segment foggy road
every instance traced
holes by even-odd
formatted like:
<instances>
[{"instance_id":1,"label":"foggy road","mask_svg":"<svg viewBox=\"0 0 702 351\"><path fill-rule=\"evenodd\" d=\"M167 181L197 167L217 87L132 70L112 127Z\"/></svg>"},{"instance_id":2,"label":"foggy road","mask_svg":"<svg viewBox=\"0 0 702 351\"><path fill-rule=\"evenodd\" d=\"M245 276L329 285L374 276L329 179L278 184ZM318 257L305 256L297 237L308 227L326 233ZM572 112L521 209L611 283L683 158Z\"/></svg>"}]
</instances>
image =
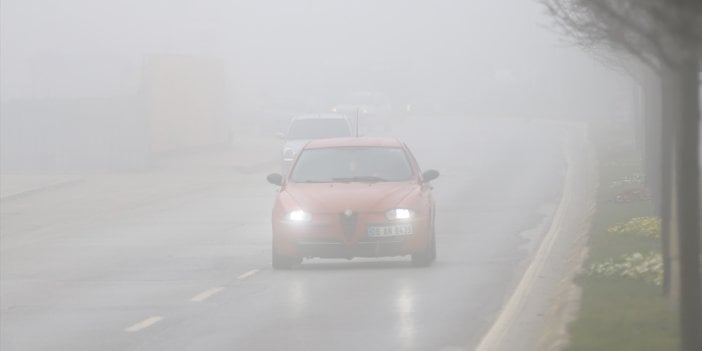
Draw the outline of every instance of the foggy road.
<instances>
[{"instance_id":1,"label":"foggy road","mask_svg":"<svg viewBox=\"0 0 702 351\"><path fill-rule=\"evenodd\" d=\"M248 174L221 172L213 183L174 195L153 190L140 200L114 209L87 201L81 184L7 200L2 205L2 220L0 350L446 350L475 348L514 287L541 235L532 230L551 217L558 202L565 170L560 129L523 121L466 121L446 120L440 130L417 119L394 132L412 149L423 169L438 169L442 175L433 183L437 204L437 262L429 268L413 268L408 258L336 260L307 259L302 266L287 272L270 269L271 209L276 188L265 181L267 171ZM99 188L108 197L119 197L124 189ZM63 207L64 218L39 204Z\"/></svg>"}]
</instances>

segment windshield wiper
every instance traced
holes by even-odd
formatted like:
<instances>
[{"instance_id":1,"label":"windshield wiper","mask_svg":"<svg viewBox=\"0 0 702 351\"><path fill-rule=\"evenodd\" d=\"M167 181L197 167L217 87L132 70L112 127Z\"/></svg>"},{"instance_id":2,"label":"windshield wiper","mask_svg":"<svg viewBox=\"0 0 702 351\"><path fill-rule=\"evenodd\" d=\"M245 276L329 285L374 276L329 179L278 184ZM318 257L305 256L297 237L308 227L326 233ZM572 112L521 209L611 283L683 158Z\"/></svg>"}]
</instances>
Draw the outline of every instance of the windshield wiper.
<instances>
[{"instance_id":1,"label":"windshield wiper","mask_svg":"<svg viewBox=\"0 0 702 351\"><path fill-rule=\"evenodd\" d=\"M377 182L388 181L385 179L380 177L372 176L361 176L359 177L351 177L337 178L333 178L333 181L338 182Z\"/></svg>"}]
</instances>

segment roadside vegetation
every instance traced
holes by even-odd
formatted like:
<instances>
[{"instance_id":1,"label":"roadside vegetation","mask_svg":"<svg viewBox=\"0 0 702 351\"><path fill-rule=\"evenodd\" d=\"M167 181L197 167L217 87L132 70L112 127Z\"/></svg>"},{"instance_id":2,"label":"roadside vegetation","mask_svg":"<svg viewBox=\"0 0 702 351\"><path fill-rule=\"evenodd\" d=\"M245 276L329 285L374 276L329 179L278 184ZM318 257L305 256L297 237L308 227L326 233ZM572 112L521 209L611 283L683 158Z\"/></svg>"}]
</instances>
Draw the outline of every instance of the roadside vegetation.
<instances>
[{"instance_id":1,"label":"roadside vegetation","mask_svg":"<svg viewBox=\"0 0 702 351\"><path fill-rule=\"evenodd\" d=\"M670 302L662 293L663 266L661 256L660 231L660 221L655 215L650 197L644 186L643 165L632 140L622 140L622 131L616 132L606 128L596 128L591 135L596 145L599 164L599 185L597 197L597 208L593 218L589 246L589 256L577 281L582 288L581 310L576 321L570 326L571 342L568 350L637 350L674 350L679 348L679 337L676 314Z\"/></svg>"}]
</instances>

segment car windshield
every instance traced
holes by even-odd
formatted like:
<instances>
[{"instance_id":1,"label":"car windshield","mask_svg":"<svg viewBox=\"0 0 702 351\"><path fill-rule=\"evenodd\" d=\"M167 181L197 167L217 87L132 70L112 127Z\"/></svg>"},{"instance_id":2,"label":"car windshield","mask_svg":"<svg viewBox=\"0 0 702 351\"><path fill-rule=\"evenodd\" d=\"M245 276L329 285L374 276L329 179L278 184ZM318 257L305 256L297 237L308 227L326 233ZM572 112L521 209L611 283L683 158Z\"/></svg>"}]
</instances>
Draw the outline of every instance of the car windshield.
<instances>
[{"instance_id":1,"label":"car windshield","mask_svg":"<svg viewBox=\"0 0 702 351\"><path fill-rule=\"evenodd\" d=\"M407 157L403 149L386 147L345 147L339 148L308 149L303 151L290 175L290 179L294 182L365 182L388 181L403 181L410 180L413 174Z\"/></svg>"},{"instance_id":2,"label":"car windshield","mask_svg":"<svg viewBox=\"0 0 702 351\"><path fill-rule=\"evenodd\" d=\"M316 139L325 138L346 137L350 136L350 129L348 123L343 118L315 119L302 119L296 120L291 124L287 138L290 139Z\"/></svg>"}]
</instances>

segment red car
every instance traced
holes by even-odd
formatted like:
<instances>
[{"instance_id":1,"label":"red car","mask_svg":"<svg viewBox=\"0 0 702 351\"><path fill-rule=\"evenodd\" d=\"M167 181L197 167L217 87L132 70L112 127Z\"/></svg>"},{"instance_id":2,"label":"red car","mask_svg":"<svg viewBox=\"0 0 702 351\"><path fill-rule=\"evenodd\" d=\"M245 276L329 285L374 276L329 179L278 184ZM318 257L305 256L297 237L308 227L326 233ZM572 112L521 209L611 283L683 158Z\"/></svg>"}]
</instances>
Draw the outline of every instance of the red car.
<instances>
[{"instance_id":1,"label":"red car","mask_svg":"<svg viewBox=\"0 0 702 351\"><path fill-rule=\"evenodd\" d=\"M434 226L435 206L429 182L440 175L433 169L422 173L415 159L406 145L396 139L363 137L314 140L305 145L297 157L288 175L270 174L267 178L270 183L280 186L272 214L272 260L274 269L285 269L301 263L303 258L341 258L398 256L411 255L413 264L420 266L429 266L436 259L436 250Z\"/></svg>"}]
</instances>

